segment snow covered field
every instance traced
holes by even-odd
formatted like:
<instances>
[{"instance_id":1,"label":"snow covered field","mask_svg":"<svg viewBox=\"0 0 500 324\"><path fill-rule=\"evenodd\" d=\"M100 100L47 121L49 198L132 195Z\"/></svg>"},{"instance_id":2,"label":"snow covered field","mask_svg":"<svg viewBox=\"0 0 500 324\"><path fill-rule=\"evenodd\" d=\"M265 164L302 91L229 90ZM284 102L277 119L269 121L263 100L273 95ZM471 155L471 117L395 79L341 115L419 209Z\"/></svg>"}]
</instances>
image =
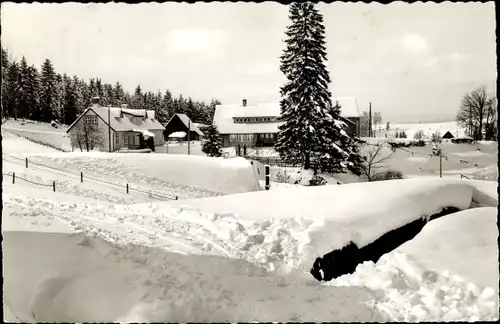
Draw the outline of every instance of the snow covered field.
<instances>
[{"instance_id":1,"label":"snow covered field","mask_svg":"<svg viewBox=\"0 0 500 324\"><path fill-rule=\"evenodd\" d=\"M22 321L129 321L133 322L198 321L384 321L498 320L498 262L496 216L497 182L428 178L317 187L291 187L257 192L259 183L248 162L238 159L210 159L203 157L160 158L167 155L84 153L62 153L13 136L2 138L3 153L36 161L66 170L81 170L98 178L126 180L146 190L183 194L186 200L162 201L143 195L126 194L122 188L88 180L81 183L66 173L43 167L25 166L8 157L3 160L3 172L11 170L21 177L39 182L57 180L58 192L20 180L13 184L10 177L3 176L4 303L10 316ZM390 230L449 206L466 210L431 221L416 237L383 256L377 263L367 262L359 265L355 273L324 283L317 282L308 272L314 258L353 241L363 247ZM180 174L181 164L191 171ZM230 175L217 173L222 169Z\"/></svg>"},{"instance_id":2,"label":"snow covered field","mask_svg":"<svg viewBox=\"0 0 500 324\"><path fill-rule=\"evenodd\" d=\"M400 123L390 124L390 130L387 132L385 128L386 124L380 125L380 129L376 128L375 131L375 137L385 138L385 133L390 137L394 137L396 130L405 131L409 139L413 139L415 133L421 130L424 134L424 136L430 138L432 134L438 131L442 136L448 131L450 131L454 137L461 137L465 136L465 130L461 127L460 127L456 121L447 121L449 122L426 123Z\"/></svg>"}]
</instances>

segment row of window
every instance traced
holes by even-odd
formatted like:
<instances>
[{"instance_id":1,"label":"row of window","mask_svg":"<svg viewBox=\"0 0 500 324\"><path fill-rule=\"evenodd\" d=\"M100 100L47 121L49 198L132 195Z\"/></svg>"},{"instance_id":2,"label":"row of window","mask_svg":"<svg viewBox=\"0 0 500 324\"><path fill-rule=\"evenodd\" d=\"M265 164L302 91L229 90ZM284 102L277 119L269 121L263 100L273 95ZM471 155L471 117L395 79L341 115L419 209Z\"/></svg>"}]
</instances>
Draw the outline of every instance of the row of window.
<instances>
[{"instance_id":1,"label":"row of window","mask_svg":"<svg viewBox=\"0 0 500 324\"><path fill-rule=\"evenodd\" d=\"M252 142L256 140L257 138L262 139L273 139L275 135L274 133L262 133L260 134L230 134L229 139L230 142Z\"/></svg>"},{"instance_id":2,"label":"row of window","mask_svg":"<svg viewBox=\"0 0 500 324\"><path fill-rule=\"evenodd\" d=\"M230 142L250 142L254 141L255 137L255 135L253 134L231 134L230 137Z\"/></svg>"},{"instance_id":3,"label":"row of window","mask_svg":"<svg viewBox=\"0 0 500 324\"><path fill-rule=\"evenodd\" d=\"M235 123L256 123L271 122L275 122L279 121L279 118L277 117L235 117L233 118Z\"/></svg>"}]
</instances>

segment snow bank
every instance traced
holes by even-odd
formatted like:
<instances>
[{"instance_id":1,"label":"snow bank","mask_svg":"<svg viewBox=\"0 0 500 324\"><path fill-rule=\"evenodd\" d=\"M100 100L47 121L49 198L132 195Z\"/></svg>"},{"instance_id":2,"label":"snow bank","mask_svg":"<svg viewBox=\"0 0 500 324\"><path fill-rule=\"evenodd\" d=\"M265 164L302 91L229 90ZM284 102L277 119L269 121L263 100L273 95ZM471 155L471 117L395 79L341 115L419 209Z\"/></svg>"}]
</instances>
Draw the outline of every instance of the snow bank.
<instances>
[{"instance_id":1,"label":"snow bank","mask_svg":"<svg viewBox=\"0 0 500 324\"><path fill-rule=\"evenodd\" d=\"M470 209L430 221L414 239L405 243L395 250L385 255L376 264L366 262L358 266L355 273L337 278L327 284L334 286L350 286L357 285L383 291L385 296L378 299L376 306L380 310L388 314L396 321L461 321L498 320L498 230L496 224L496 207Z\"/></svg>"},{"instance_id":2,"label":"snow bank","mask_svg":"<svg viewBox=\"0 0 500 324\"><path fill-rule=\"evenodd\" d=\"M385 233L427 215L433 214L445 207L467 208L471 205L473 186L461 180L433 178L435 179L409 179L337 186L302 187L182 201L168 203L173 206L184 206L207 213L215 213L215 219L210 222L222 227L224 223L233 225L225 229L224 239L232 237L234 243L239 244L246 252L246 256L272 269L284 265L291 268L304 266L304 270L308 271L315 258L342 247L352 241L360 248L372 242Z\"/></svg>"},{"instance_id":3,"label":"snow bank","mask_svg":"<svg viewBox=\"0 0 500 324\"><path fill-rule=\"evenodd\" d=\"M327 321L334 312L336 320L348 322L357 321L385 321L384 317L367 303L375 297L371 291L363 287L321 287L285 281L275 274L267 274L261 268L243 261L214 256L176 254L153 248L130 245L117 246L98 238L75 235L17 232L6 232L4 236L4 301L17 318L24 322L67 322L71 323L94 322L194 322L306 321Z\"/></svg>"},{"instance_id":4,"label":"snow bank","mask_svg":"<svg viewBox=\"0 0 500 324\"><path fill-rule=\"evenodd\" d=\"M493 207L484 207L465 210L451 215L434 220L427 224L415 239L407 242L397 249L427 269L435 271L450 271L481 287L489 287L498 289L498 229L496 225L497 219L497 209Z\"/></svg>"},{"instance_id":5,"label":"snow bank","mask_svg":"<svg viewBox=\"0 0 500 324\"><path fill-rule=\"evenodd\" d=\"M358 266L355 273L336 278L325 285L338 287L349 286L363 286L381 292L372 305L377 309L390 317L392 321L404 322L451 321L498 321L498 295L491 287L481 288L448 271L439 272L427 270L411 260L403 253L397 250L383 256L376 265L371 262L366 262Z\"/></svg>"},{"instance_id":6,"label":"snow bank","mask_svg":"<svg viewBox=\"0 0 500 324\"><path fill-rule=\"evenodd\" d=\"M246 192L260 190L259 184L252 167L250 163L242 158L225 159L223 158L215 158L202 156L155 154L142 155L138 154L128 154L125 156L118 156L117 160L139 168L146 174L174 183L187 185L223 194L228 194Z\"/></svg>"}]
</instances>

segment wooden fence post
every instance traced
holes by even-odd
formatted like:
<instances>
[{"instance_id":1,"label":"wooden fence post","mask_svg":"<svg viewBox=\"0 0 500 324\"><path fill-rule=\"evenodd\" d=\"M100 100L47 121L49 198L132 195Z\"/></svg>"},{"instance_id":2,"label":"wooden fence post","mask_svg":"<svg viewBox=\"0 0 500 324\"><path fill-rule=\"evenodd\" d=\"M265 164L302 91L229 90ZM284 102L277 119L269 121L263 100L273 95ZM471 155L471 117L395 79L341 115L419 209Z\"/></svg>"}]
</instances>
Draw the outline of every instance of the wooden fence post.
<instances>
[{"instance_id":1,"label":"wooden fence post","mask_svg":"<svg viewBox=\"0 0 500 324\"><path fill-rule=\"evenodd\" d=\"M270 188L270 167L269 165L265 165L265 190L269 190Z\"/></svg>"},{"instance_id":2,"label":"wooden fence post","mask_svg":"<svg viewBox=\"0 0 500 324\"><path fill-rule=\"evenodd\" d=\"M81 181L83 184L83 172L81 172Z\"/></svg>"},{"instance_id":3,"label":"wooden fence post","mask_svg":"<svg viewBox=\"0 0 500 324\"><path fill-rule=\"evenodd\" d=\"M15 181L15 172L13 172L13 177L12 182L14 185Z\"/></svg>"},{"instance_id":4,"label":"wooden fence post","mask_svg":"<svg viewBox=\"0 0 500 324\"><path fill-rule=\"evenodd\" d=\"M176 195L175 200L178 200L178 196L177 197Z\"/></svg>"},{"instance_id":5,"label":"wooden fence post","mask_svg":"<svg viewBox=\"0 0 500 324\"><path fill-rule=\"evenodd\" d=\"M26 169L27 167L28 169L28 158L25 158Z\"/></svg>"},{"instance_id":6,"label":"wooden fence post","mask_svg":"<svg viewBox=\"0 0 500 324\"><path fill-rule=\"evenodd\" d=\"M129 186L127 182L126 187L126 192L128 195L129 191Z\"/></svg>"},{"instance_id":7,"label":"wooden fence post","mask_svg":"<svg viewBox=\"0 0 500 324\"><path fill-rule=\"evenodd\" d=\"M55 181L53 181L53 190L55 193L56 190Z\"/></svg>"}]
</instances>

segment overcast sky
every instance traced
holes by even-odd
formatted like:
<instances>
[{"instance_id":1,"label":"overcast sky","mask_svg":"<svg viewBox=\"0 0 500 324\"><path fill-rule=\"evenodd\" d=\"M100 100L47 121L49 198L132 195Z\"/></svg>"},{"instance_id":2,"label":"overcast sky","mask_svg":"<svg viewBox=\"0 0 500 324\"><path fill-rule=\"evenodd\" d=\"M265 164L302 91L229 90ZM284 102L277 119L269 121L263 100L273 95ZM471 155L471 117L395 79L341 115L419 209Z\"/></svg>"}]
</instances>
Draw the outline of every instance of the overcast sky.
<instances>
[{"instance_id":1,"label":"overcast sky","mask_svg":"<svg viewBox=\"0 0 500 324\"><path fill-rule=\"evenodd\" d=\"M106 83L120 82L130 92L139 84L146 91L171 90L174 95L183 94L197 100L210 100L213 96L225 103L240 102L243 97L250 103L277 101L284 78L279 69L279 58L284 47L282 40L288 21L288 7L277 3L213 3L190 4L180 3L154 4L21 4L1 3L2 44L18 60L24 55L30 63L39 67L45 58L50 58L58 72L85 78L99 77ZM317 5L325 19L329 69L332 81L330 88L334 96L356 96L362 110L367 110L370 101L374 111L381 111L384 119L394 122L411 122L453 119L463 94L484 83L492 93L496 90L495 14L494 3L447 3L388 4L340 3Z\"/></svg>"}]
</instances>

